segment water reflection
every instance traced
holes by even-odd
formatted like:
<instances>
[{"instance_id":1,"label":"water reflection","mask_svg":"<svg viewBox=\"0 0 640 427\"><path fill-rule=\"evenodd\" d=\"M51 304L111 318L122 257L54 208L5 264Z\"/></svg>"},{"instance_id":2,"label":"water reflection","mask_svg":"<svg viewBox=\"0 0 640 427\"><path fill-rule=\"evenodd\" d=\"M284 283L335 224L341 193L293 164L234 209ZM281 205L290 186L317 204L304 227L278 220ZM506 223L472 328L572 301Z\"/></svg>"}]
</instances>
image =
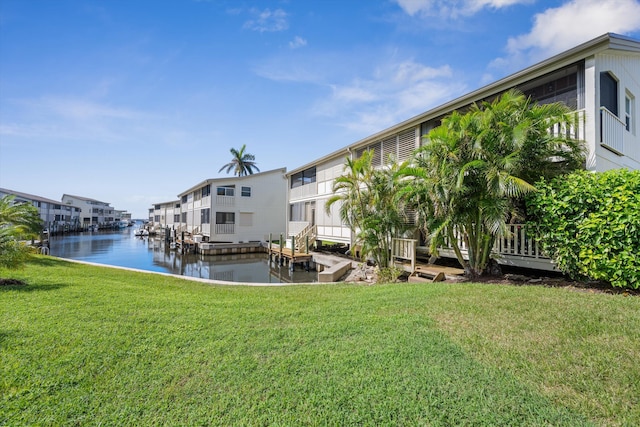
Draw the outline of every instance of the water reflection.
<instances>
[{"instance_id":1,"label":"water reflection","mask_svg":"<svg viewBox=\"0 0 640 427\"><path fill-rule=\"evenodd\" d=\"M297 266L294 272L286 266L279 266L274 262L270 262L267 253L205 256L190 254L181 254L169 248L162 239L134 237L132 227L126 229L114 231L88 232L70 235L52 237L50 243L50 254L64 258L82 260L104 264L217 280L253 283L308 283L317 281L317 272L305 272Z\"/></svg>"}]
</instances>

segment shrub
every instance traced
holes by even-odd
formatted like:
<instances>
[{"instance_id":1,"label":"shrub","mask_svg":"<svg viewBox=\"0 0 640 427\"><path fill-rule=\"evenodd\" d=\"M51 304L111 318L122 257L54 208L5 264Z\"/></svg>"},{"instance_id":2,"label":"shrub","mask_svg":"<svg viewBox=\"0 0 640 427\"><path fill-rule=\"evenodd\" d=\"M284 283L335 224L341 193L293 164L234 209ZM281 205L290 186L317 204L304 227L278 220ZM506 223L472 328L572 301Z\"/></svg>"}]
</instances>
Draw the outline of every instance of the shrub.
<instances>
[{"instance_id":1,"label":"shrub","mask_svg":"<svg viewBox=\"0 0 640 427\"><path fill-rule=\"evenodd\" d=\"M574 277L579 276L606 281L617 287L626 287L636 289L640 287L640 205L640 171L631 171L620 169L600 173L580 172L557 178L550 182L541 181L536 186L539 190L527 199L527 208L532 228L536 229L543 251L555 261L560 270Z\"/></svg>"},{"instance_id":2,"label":"shrub","mask_svg":"<svg viewBox=\"0 0 640 427\"><path fill-rule=\"evenodd\" d=\"M399 277L403 274L403 270L401 268L394 266L386 267L378 269L377 274L376 283L395 283L399 281Z\"/></svg>"}]
</instances>

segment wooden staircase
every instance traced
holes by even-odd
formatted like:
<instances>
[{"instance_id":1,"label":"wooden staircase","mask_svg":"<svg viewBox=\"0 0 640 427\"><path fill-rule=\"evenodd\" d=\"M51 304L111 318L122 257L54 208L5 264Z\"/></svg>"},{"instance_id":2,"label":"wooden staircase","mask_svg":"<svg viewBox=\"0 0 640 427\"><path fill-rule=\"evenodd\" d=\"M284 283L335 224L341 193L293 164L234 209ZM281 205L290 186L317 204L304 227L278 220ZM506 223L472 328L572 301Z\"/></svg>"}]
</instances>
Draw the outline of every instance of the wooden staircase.
<instances>
[{"instance_id":1,"label":"wooden staircase","mask_svg":"<svg viewBox=\"0 0 640 427\"><path fill-rule=\"evenodd\" d=\"M317 237L317 225L309 225L294 237L295 250L302 252L308 252L310 248L306 245L312 246L314 244Z\"/></svg>"}]
</instances>

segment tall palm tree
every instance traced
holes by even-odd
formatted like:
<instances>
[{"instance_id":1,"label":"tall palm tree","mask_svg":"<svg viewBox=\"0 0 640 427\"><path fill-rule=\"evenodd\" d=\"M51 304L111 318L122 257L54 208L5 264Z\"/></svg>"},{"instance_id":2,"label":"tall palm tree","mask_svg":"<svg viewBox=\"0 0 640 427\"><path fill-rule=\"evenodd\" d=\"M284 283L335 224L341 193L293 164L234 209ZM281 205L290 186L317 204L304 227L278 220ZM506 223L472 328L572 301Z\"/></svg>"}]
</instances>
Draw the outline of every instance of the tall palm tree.
<instances>
[{"instance_id":1,"label":"tall palm tree","mask_svg":"<svg viewBox=\"0 0 640 427\"><path fill-rule=\"evenodd\" d=\"M230 152L233 156L231 161L220 168L219 172L222 172L225 168L227 174L232 170L234 171L234 175L239 176L253 175L254 171L260 172L260 171L256 164L254 155L245 152L246 144L243 144L239 151L231 147Z\"/></svg>"},{"instance_id":2,"label":"tall palm tree","mask_svg":"<svg viewBox=\"0 0 640 427\"><path fill-rule=\"evenodd\" d=\"M425 143L416 154L414 166L405 169L404 174L412 179L404 181L404 188L397 193L407 200L418 210L423 230L431 239L431 248L434 253L443 245L451 246L468 275L473 277L481 275L487 267L495 239L507 235L507 221L519 216L518 201L524 194L536 190L531 183L541 177L548 177L580 167L584 161L583 143L567 136L550 134L549 128L573 122L568 109L561 104L543 105L532 105L526 97L517 91L510 91L493 101L473 106L465 115L455 112L443 119L442 124L430 132ZM463 257L459 237L467 250L468 260Z\"/></svg>"}]
</instances>

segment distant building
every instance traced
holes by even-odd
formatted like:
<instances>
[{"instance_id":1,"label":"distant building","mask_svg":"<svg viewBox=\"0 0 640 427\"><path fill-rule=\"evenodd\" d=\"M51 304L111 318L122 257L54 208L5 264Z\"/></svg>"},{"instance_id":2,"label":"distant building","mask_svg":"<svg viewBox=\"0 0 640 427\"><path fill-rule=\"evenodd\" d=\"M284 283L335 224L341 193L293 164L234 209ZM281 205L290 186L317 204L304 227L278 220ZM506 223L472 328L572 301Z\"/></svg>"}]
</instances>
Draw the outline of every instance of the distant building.
<instances>
[{"instance_id":1,"label":"distant building","mask_svg":"<svg viewBox=\"0 0 640 427\"><path fill-rule=\"evenodd\" d=\"M246 176L238 177L208 179L179 194L177 200L155 204L149 211L149 218L155 228L164 228L168 227L177 232L187 232L194 236L201 236L203 242L236 243L268 240L269 232L276 236L285 232L287 183L285 175L287 169L283 168Z\"/></svg>"},{"instance_id":2,"label":"distant building","mask_svg":"<svg viewBox=\"0 0 640 427\"><path fill-rule=\"evenodd\" d=\"M122 211L117 211L108 203L85 197L64 194L62 197L62 203L65 205L77 207L81 210L80 220L82 225L85 226L111 227L115 223L120 221L119 213Z\"/></svg>"},{"instance_id":3,"label":"distant building","mask_svg":"<svg viewBox=\"0 0 640 427\"><path fill-rule=\"evenodd\" d=\"M80 224L81 209L79 207L64 205L61 202L35 195L19 192L12 190L0 188L0 197L11 195L15 196L14 203L30 203L38 209L41 218L43 222L43 228L53 232L79 228Z\"/></svg>"},{"instance_id":4,"label":"distant building","mask_svg":"<svg viewBox=\"0 0 640 427\"><path fill-rule=\"evenodd\" d=\"M164 228L176 229L181 223L181 207L180 200L175 200L171 201L154 204L154 208L150 209L150 216L149 220L154 223L154 225Z\"/></svg>"}]
</instances>

